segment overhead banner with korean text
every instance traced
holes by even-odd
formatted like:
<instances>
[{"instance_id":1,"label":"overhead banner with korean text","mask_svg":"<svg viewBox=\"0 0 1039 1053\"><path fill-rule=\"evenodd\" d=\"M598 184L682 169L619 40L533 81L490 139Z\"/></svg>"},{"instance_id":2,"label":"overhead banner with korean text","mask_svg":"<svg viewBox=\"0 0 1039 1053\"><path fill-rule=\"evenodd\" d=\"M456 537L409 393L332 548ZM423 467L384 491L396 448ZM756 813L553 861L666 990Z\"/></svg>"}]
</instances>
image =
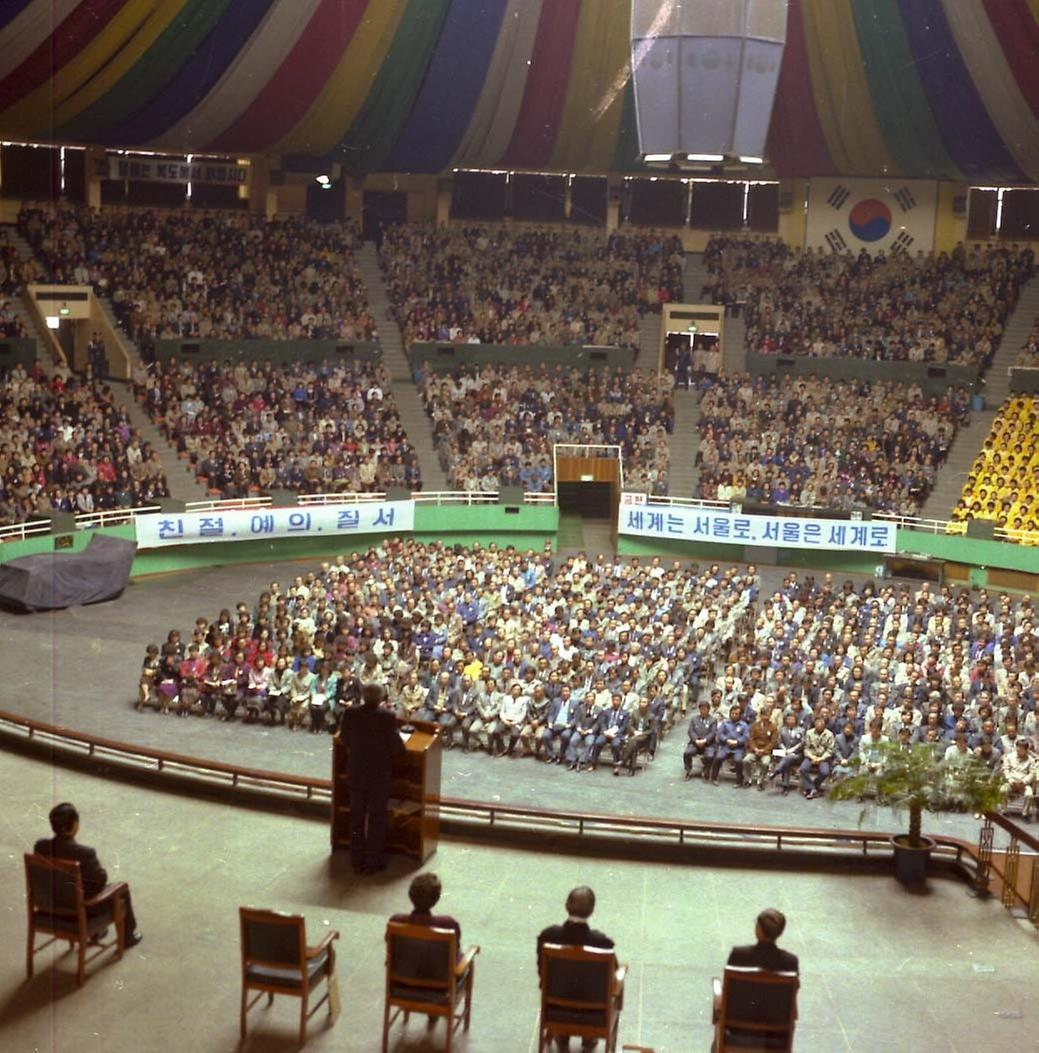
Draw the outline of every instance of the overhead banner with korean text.
<instances>
[{"instance_id":1,"label":"overhead banner with korean text","mask_svg":"<svg viewBox=\"0 0 1039 1053\"><path fill-rule=\"evenodd\" d=\"M194 160L190 162L159 158L146 158L116 154L108 154L108 179L113 180L132 180L136 182L186 183L202 183L237 187L249 185L250 165L220 161Z\"/></svg>"},{"instance_id":2,"label":"overhead banner with korean text","mask_svg":"<svg viewBox=\"0 0 1039 1053\"><path fill-rule=\"evenodd\" d=\"M204 512L139 514L135 520L138 547L142 549L188 544L296 537L324 537L357 534L411 532L414 527L414 500L273 508L223 509Z\"/></svg>"},{"instance_id":3,"label":"overhead banner with korean text","mask_svg":"<svg viewBox=\"0 0 1039 1053\"><path fill-rule=\"evenodd\" d=\"M896 550L896 523L876 520L860 521L789 517L738 513L729 510L675 506L633 505L622 500L619 510L618 533L688 541L821 550L847 550L886 554Z\"/></svg>"}]
</instances>

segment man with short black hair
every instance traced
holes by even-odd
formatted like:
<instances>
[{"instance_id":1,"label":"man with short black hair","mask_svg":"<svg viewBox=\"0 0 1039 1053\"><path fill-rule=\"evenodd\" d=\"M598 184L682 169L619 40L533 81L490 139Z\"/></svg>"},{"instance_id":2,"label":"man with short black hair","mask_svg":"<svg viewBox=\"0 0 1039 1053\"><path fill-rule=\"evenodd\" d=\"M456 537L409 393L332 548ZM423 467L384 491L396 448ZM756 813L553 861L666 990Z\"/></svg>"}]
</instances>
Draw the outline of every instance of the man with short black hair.
<instances>
[{"instance_id":1,"label":"man with short black hair","mask_svg":"<svg viewBox=\"0 0 1039 1053\"><path fill-rule=\"evenodd\" d=\"M785 915L777 909L767 908L759 913L756 920L755 931L756 944L734 947L730 954L727 964L731 966L757 968L781 972L799 973L799 963L796 955L778 947L776 942L785 929L786 921Z\"/></svg>"},{"instance_id":2,"label":"man with short black hair","mask_svg":"<svg viewBox=\"0 0 1039 1053\"><path fill-rule=\"evenodd\" d=\"M442 888L439 878L435 873L427 872L414 877L409 887L408 894L413 908L410 913L399 913L391 916L390 921L408 924L427 926L431 928L448 929L454 930L458 938L459 947L461 942L461 931L459 922L449 915L435 915L430 912L440 899Z\"/></svg>"},{"instance_id":3,"label":"man with short black hair","mask_svg":"<svg viewBox=\"0 0 1039 1053\"><path fill-rule=\"evenodd\" d=\"M79 828L79 816L75 806L68 802L62 802L52 808L49 814L50 825L55 836L50 839L39 839L34 846L34 853L51 858L77 862L80 869L84 898L91 899L103 890L108 883L108 876L98 859L95 849L78 843L75 838ZM125 921L125 947L131 947L141 942L142 936L137 927L128 888L123 897ZM103 910L112 909L107 903Z\"/></svg>"}]
</instances>

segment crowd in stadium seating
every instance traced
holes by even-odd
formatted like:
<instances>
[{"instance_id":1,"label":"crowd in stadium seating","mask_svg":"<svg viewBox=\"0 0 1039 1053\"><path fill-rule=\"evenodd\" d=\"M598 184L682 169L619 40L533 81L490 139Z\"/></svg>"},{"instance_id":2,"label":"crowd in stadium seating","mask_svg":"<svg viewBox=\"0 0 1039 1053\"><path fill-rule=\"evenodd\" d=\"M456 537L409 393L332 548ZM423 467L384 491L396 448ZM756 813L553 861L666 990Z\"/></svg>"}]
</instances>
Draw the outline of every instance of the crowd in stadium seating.
<instances>
[{"instance_id":1,"label":"crowd in stadium seating","mask_svg":"<svg viewBox=\"0 0 1039 1053\"><path fill-rule=\"evenodd\" d=\"M1010 540L1035 544L1039 543L1039 400L1032 396L1018 395L1012 397L1003 405L970 470L960 499L950 518L957 521L988 520L1007 530Z\"/></svg>"},{"instance_id":2,"label":"crowd in stadium seating","mask_svg":"<svg viewBox=\"0 0 1039 1053\"><path fill-rule=\"evenodd\" d=\"M685 775L717 782L731 770L738 786L778 787L785 794L796 776L809 799L860 763L880 763L876 743L927 744L954 765L964 750L994 770L1021 738L1032 746L1039 740L1036 612L1032 599L921 584L855 585L789 573L772 595L760 596L757 569L665 565L658 557L644 562L476 546L470 549L395 539L365 553L340 557L284 588L274 581L256 603L197 619L188 639L171 630L165 644L147 647L137 703L163 712L220 714L222 718L331 731L341 708L356 701L364 684L381 683L399 716L441 724L446 748L485 749L493 757L533 755L579 772L607 766L634 774L639 755L653 757L669 730L692 709L682 756Z\"/></svg>"},{"instance_id":3,"label":"crowd in stadium seating","mask_svg":"<svg viewBox=\"0 0 1039 1053\"><path fill-rule=\"evenodd\" d=\"M109 387L70 376L60 367L50 379L39 370L18 366L0 372L0 524L19 523L58 512L81 513L142 506L168 495L167 482L156 452L138 434L131 425L125 408L118 405Z\"/></svg>"},{"instance_id":4,"label":"crowd in stadium seating","mask_svg":"<svg viewBox=\"0 0 1039 1053\"><path fill-rule=\"evenodd\" d=\"M419 489L421 484L416 454L403 429L384 368L378 365L358 362L348 365L331 362L275 365L268 361L222 365L170 360L152 367L139 391L148 412L209 488L231 498L280 487L303 493L374 492L395 486Z\"/></svg>"},{"instance_id":5,"label":"crowd in stadium seating","mask_svg":"<svg viewBox=\"0 0 1039 1053\"><path fill-rule=\"evenodd\" d=\"M745 308L748 347L761 354L788 354L821 357L835 356L987 366L1001 338L1006 319L1016 303L1020 287L1034 271L1034 252L1014 246L957 248L951 253L836 254L821 250L796 251L777 241L718 236L710 241L703 256L711 274L703 293L718 303Z\"/></svg>"},{"instance_id":6,"label":"crowd in stadium seating","mask_svg":"<svg viewBox=\"0 0 1039 1053\"><path fill-rule=\"evenodd\" d=\"M92 285L99 294L110 297L121 323L138 343L165 338L229 339L375 339L376 331L354 255L360 235L352 224L320 224L300 217L269 221L249 213L199 214L181 211L103 210L59 206L23 208L18 228L50 270L54 281Z\"/></svg>"},{"instance_id":7,"label":"crowd in stadium seating","mask_svg":"<svg viewBox=\"0 0 1039 1053\"><path fill-rule=\"evenodd\" d=\"M918 511L945 459L958 426L967 420L969 397L967 390L950 388L942 398L925 398L918 387L878 381L841 381L781 374L755 378L747 374L725 374L701 393L700 443L698 453L700 497L844 509L863 507L908 514Z\"/></svg>"},{"instance_id":8,"label":"crowd in stadium seating","mask_svg":"<svg viewBox=\"0 0 1039 1053\"><path fill-rule=\"evenodd\" d=\"M672 430L674 413L670 378L637 371L590 369L583 373L575 369L523 366L508 368L487 365L462 367L447 374L424 370L420 390L431 419L440 457L454 490L497 490L504 486L521 486L530 493L552 489L553 443L622 445L626 488L665 495L668 489L668 433Z\"/></svg>"},{"instance_id":9,"label":"crowd in stadium seating","mask_svg":"<svg viewBox=\"0 0 1039 1053\"><path fill-rule=\"evenodd\" d=\"M496 226L454 226L438 228L420 223L388 227L380 250L386 288L406 344L425 341L519 345L605 345L638 347L639 314L658 309L661 302L681 299L683 250L677 236L653 231L605 234L595 230Z\"/></svg>"}]
</instances>

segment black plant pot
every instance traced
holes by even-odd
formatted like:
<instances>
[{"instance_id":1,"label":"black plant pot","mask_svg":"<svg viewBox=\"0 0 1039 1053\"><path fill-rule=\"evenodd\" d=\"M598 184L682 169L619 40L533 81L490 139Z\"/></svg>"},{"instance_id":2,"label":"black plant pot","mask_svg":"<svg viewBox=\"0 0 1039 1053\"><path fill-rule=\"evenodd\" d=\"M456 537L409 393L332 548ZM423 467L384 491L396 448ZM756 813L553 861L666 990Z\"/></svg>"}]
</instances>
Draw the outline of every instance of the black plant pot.
<instances>
[{"instance_id":1,"label":"black plant pot","mask_svg":"<svg viewBox=\"0 0 1039 1053\"><path fill-rule=\"evenodd\" d=\"M896 835L891 838L894 855L894 861L896 878L903 884L912 885L922 884L926 878L929 855L935 844L934 840L926 836L921 836L921 843L919 847L909 847L907 835Z\"/></svg>"}]
</instances>

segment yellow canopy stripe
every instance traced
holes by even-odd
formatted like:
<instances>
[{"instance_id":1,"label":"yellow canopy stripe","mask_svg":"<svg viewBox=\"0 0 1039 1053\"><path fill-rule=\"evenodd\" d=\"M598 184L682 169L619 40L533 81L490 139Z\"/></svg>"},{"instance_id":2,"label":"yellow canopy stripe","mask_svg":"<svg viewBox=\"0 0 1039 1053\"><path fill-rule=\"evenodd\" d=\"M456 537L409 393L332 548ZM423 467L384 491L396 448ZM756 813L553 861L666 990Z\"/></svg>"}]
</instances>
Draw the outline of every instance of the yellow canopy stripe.
<instances>
[{"instance_id":1,"label":"yellow canopy stripe","mask_svg":"<svg viewBox=\"0 0 1039 1053\"><path fill-rule=\"evenodd\" d=\"M8 136L45 137L54 129L68 122L104 95L144 55L185 4L185 0L128 0L107 25L75 58L55 73L53 78L0 114L0 124Z\"/></svg>"},{"instance_id":2,"label":"yellow canopy stripe","mask_svg":"<svg viewBox=\"0 0 1039 1053\"><path fill-rule=\"evenodd\" d=\"M353 123L384 60L408 5L408 0L371 0L359 25L331 76L302 120L271 152L303 152L323 156L333 149Z\"/></svg>"},{"instance_id":3,"label":"yellow canopy stripe","mask_svg":"<svg viewBox=\"0 0 1039 1053\"><path fill-rule=\"evenodd\" d=\"M849 0L802 0L805 39L815 106L830 155L839 171L846 175L875 175L878 170L891 174L898 174L898 169L887 148L873 109Z\"/></svg>"},{"instance_id":4,"label":"yellow canopy stripe","mask_svg":"<svg viewBox=\"0 0 1039 1053\"><path fill-rule=\"evenodd\" d=\"M580 9L575 48L572 59L566 99L559 132L550 162L550 168L607 171L612 165L623 108L624 93L630 74L630 0L584 0Z\"/></svg>"}]
</instances>

